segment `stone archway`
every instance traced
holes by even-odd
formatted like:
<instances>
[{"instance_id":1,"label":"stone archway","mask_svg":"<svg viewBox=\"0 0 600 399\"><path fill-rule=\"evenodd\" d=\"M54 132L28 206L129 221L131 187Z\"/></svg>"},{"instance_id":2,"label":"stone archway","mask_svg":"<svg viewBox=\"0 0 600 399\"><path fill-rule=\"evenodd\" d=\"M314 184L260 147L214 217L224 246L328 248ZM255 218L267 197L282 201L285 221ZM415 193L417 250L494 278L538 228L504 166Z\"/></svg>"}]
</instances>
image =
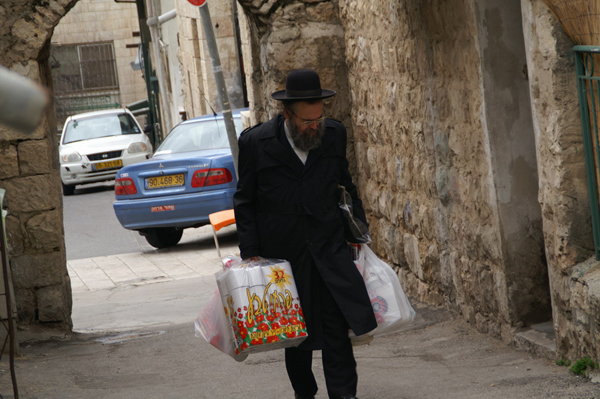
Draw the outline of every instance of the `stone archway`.
<instances>
[{"instance_id":1,"label":"stone archway","mask_svg":"<svg viewBox=\"0 0 600 399\"><path fill-rule=\"evenodd\" d=\"M19 340L71 333L72 328L71 315L72 306L70 280L67 272L62 215L62 196L60 191L54 108L50 106L40 127L28 136L0 125L0 186L8 191L4 205L10 210L7 220L9 248L12 278L18 311ZM309 67L320 71L323 86L337 90L338 94L328 108L331 116L344 122L350 127L349 93L344 55L344 33L337 17L337 4L332 1L264 1L260 4L246 0L239 1L250 21L248 49L252 54L252 60L246 67L251 83L249 88L252 105L259 119L265 119L276 112L276 104L263 94L280 89L288 70L295 68ZM21 1L11 0L0 4L0 64L47 86L52 87L51 69L48 61L50 40L56 25L78 0L35 0Z\"/></svg>"},{"instance_id":2,"label":"stone archway","mask_svg":"<svg viewBox=\"0 0 600 399\"><path fill-rule=\"evenodd\" d=\"M238 0L249 20L244 54L251 54L251 60L245 64L249 99L256 118L263 122L277 112L277 103L270 99L269 93L284 88L285 76L289 70L299 68L311 68L317 70L321 77L322 86L336 90L339 94L334 97L326 110L330 116L343 122L350 130L350 96L345 55L344 31L339 19L337 1L309 0L302 1L264 0L260 1ZM352 140L352 135L349 131L349 139Z\"/></svg>"},{"instance_id":3,"label":"stone archway","mask_svg":"<svg viewBox=\"0 0 600 399\"><path fill-rule=\"evenodd\" d=\"M62 212L62 196L60 190L54 108L50 106L41 125L31 134L24 134L0 125L0 187L7 189L4 206L8 208L7 226L9 253L13 285L18 311L18 340L68 334L72 330L71 313L71 287L66 265ZM75 4L78 0L34 0L22 1L10 0L0 3L0 64L46 86L52 86L51 71L48 61L50 40L54 28L60 20Z\"/></svg>"}]
</instances>

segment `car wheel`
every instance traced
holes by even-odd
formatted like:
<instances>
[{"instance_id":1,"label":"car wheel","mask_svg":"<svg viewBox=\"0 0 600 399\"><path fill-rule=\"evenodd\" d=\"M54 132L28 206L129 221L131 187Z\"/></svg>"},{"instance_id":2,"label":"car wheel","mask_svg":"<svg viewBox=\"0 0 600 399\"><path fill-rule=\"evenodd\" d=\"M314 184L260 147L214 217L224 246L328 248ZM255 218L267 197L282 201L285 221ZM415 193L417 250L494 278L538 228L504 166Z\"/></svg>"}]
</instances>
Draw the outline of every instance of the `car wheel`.
<instances>
[{"instance_id":1,"label":"car wheel","mask_svg":"<svg viewBox=\"0 0 600 399\"><path fill-rule=\"evenodd\" d=\"M61 183L62 185L62 191L65 196L69 196L74 194L75 189L75 185L66 185Z\"/></svg>"},{"instance_id":2,"label":"car wheel","mask_svg":"<svg viewBox=\"0 0 600 399\"><path fill-rule=\"evenodd\" d=\"M148 243L152 246L159 249L168 247L176 245L180 240L183 234L183 230L175 228L155 228L153 229L149 229L144 235Z\"/></svg>"}]
</instances>

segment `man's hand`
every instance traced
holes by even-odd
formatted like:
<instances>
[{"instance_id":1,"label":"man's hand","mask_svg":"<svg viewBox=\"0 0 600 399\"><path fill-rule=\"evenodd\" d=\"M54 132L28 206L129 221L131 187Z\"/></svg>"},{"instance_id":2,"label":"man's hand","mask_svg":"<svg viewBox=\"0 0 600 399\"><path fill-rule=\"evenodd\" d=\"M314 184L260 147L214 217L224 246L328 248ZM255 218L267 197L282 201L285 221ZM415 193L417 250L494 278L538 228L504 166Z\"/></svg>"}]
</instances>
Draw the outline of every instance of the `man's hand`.
<instances>
[{"instance_id":1,"label":"man's hand","mask_svg":"<svg viewBox=\"0 0 600 399\"><path fill-rule=\"evenodd\" d=\"M261 258L258 256L254 256L249 258L243 259L244 262L251 261L257 261Z\"/></svg>"}]
</instances>

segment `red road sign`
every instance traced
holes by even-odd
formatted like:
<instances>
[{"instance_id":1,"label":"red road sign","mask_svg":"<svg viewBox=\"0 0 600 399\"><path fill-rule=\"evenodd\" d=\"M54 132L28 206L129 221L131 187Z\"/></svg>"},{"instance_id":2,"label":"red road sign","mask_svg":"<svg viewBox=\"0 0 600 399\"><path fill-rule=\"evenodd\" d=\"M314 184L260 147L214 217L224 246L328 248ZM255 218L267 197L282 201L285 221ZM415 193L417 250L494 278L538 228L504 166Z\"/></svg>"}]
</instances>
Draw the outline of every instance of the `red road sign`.
<instances>
[{"instance_id":1,"label":"red road sign","mask_svg":"<svg viewBox=\"0 0 600 399\"><path fill-rule=\"evenodd\" d=\"M203 6L205 4L206 0L188 0L188 2L195 6Z\"/></svg>"}]
</instances>

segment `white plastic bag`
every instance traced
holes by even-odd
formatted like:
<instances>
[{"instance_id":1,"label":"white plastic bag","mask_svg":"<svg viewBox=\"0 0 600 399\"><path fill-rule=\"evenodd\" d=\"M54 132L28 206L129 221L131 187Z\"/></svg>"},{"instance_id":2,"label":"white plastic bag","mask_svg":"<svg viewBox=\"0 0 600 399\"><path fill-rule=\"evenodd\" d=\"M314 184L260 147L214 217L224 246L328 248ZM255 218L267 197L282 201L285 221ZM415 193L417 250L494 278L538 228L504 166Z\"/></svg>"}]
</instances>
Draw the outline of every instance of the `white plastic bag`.
<instances>
[{"instance_id":1,"label":"white plastic bag","mask_svg":"<svg viewBox=\"0 0 600 399\"><path fill-rule=\"evenodd\" d=\"M365 282L377 321L378 327L369 333L371 335L377 335L387 333L394 333L414 321L415 316L415 312L408 300L401 286L397 275L391 267L376 256L374 252L365 243L358 246L353 246L356 253L355 263Z\"/></svg>"},{"instance_id":2,"label":"white plastic bag","mask_svg":"<svg viewBox=\"0 0 600 399\"><path fill-rule=\"evenodd\" d=\"M248 357L248 353L236 354L233 334L223 308L220 295L218 289L215 289L209 301L199 314L194 324L197 336L202 338L218 349L230 356L237 361L242 362Z\"/></svg>"}]
</instances>

